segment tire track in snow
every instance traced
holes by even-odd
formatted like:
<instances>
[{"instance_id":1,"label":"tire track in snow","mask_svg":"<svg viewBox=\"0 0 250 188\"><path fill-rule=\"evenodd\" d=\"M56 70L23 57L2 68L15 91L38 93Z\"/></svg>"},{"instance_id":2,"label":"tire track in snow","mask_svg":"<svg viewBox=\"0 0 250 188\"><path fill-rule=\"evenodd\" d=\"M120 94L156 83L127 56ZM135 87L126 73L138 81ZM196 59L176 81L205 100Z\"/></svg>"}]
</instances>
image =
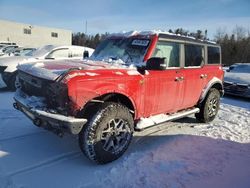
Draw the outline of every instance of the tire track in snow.
<instances>
[{"instance_id":1,"label":"tire track in snow","mask_svg":"<svg viewBox=\"0 0 250 188\"><path fill-rule=\"evenodd\" d=\"M78 157L82 154L81 153L80 151L74 151L72 152L66 153L53 157L50 158L50 159L36 163L36 164L25 167L26 168L19 169L15 171L11 172L6 175L6 177L12 177L21 174L33 171L37 169L47 167L61 162L66 160L70 160Z\"/></svg>"},{"instance_id":2,"label":"tire track in snow","mask_svg":"<svg viewBox=\"0 0 250 188\"><path fill-rule=\"evenodd\" d=\"M173 122L164 122L166 123L162 123L151 127L141 131L137 132L134 133L134 137L139 137L137 138L133 138L133 141L131 142L135 143L139 142L144 136L148 136L158 133L162 132L166 132L172 128L177 127L177 125Z\"/></svg>"},{"instance_id":3,"label":"tire track in snow","mask_svg":"<svg viewBox=\"0 0 250 188\"><path fill-rule=\"evenodd\" d=\"M20 136L9 137L2 139L0 139L0 142L4 142L9 141L20 139L30 136L42 134L46 134L48 132L44 131L38 131L40 132L35 132L27 134L19 135Z\"/></svg>"}]
</instances>

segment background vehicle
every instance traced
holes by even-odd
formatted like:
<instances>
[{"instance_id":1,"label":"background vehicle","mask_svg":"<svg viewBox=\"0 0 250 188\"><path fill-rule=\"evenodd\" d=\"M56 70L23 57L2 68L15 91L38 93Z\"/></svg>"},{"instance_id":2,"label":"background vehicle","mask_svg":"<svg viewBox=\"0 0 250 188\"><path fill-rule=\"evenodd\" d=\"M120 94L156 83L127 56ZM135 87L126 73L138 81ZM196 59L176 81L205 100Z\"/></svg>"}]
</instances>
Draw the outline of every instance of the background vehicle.
<instances>
[{"instance_id":1,"label":"background vehicle","mask_svg":"<svg viewBox=\"0 0 250 188\"><path fill-rule=\"evenodd\" d=\"M15 90L15 83L17 71L16 66L20 63L31 62L31 61L55 59L83 59L84 52L88 52L90 56L93 52L95 50L87 47L77 46L63 46L47 45L40 48L35 51L29 51L31 52L25 54L25 56L16 56L10 57L0 58L0 88L7 87L12 90Z\"/></svg>"},{"instance_id":2,"label":"background vehicle","mask_svg":"<svg viewBox=\"0 0 250 188\"><path fill-rule=\"evenodd\" d=\"M0 45L16 45L16 43L14 42L4 41L0 41Z\"/></svg>"},{"instance_id":3,"label":"background vehicle","mask_svg":"<svg viewBox=\"0 0 250 188\"><path fill-rule=\"evenodd\" d=\"M4 57L17 56L24 56L28 53L32 53L35 49L36 51L36 48L26 47L17 47L19 48L14 48L6 50L4 55L0 56L0 58Z\"/></svg>"},{"instance_id":4,"label":"background vehicle","mask_svg":"<svg viewBox=\"0 0 250 188\"><path fill-rule=\"evenodd\" d=\"M90 59L82 61L56 61L49 63L32 63L18 66L18 90L16 90L14 107L28 116L37 126L46 128L61 136L66 132L79 135L79 145L84 154L91 160L101 164L110 162L118 158L125 152L129 145L135 130L142 130L156 124L194 114L199 122L210 122L216 117L219 107L220 97L223 93L223 71L221 65L221 51L218 45L208 42L161 32L132 32L128 33L111 35L98 46Z\"/></svg>"},{"instance_id":5,"label":"background vehicle","mask_svg":"<svg viewBox=\"0 0 250 188\"><path fill-rule=\"evenodd\" d=\"M0 50L0 57L5 54L6 51L19 47L16 45L6 45L8 46L3 46Z\"/></svg>"},{"instance_id":6,"label":"background vehicle","mask_svg":"<svg viewBox=\"0 0 250 188\"><path fill-rule=\"evenodd\" d=\"M231 95L239 96L244 97L250 97L250 63L238 63L229 67L229 69L225 72L224 85L225 93Z\"/></svg>"}]
</instances>

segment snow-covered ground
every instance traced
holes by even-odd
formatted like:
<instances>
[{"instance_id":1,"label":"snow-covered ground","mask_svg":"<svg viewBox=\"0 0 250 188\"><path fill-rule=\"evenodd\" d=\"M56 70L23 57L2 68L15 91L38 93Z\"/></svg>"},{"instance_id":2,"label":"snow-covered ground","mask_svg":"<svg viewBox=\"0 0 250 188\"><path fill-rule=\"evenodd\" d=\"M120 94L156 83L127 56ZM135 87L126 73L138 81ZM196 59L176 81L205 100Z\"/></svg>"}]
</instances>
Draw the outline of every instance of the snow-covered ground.
<instances>
[{"instance_id":1,"label":"snow-covered ground","mask_svg":"<svg viewBox=\"0 0 250 188\"><path fill-rule=\"evenodd\" d=\"M250 101L233 98L223 98L221 108L217 118L210 124L198 124L192 116L173 122L162 124L154 128L143 131L135 134L133 141L125 155L115 162L105 165L96 165L87 160L79 150L77 137L67 135L63 138L59 138L53 134L42 129L37 128L21 113L13 109L12 104L12 99L13 93L1 91L0 94L0 188L50 188L58 187L63 188L106 187L163 187L178 188L187 187L208 188L212 187L229 188L250 188Z\"/></svg>"}]
</instances>

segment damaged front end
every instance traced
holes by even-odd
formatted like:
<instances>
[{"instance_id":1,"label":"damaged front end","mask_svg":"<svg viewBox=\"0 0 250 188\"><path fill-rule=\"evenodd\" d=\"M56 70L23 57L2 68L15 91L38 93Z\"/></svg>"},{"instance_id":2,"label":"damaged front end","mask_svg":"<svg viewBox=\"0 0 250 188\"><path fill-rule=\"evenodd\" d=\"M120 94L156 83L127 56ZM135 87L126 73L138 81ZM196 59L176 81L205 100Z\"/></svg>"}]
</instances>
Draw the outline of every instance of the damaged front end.
<instances>
[{"instance_id":1,"label":"damaged front end","mask_svg":"<svg viewBox=\"0 0 250 188\"><path fill-rule=\"evenodd\" d=\"M72 134L79 134L83 126L87 121L86 119L78 118L74 117L69 106L69 101L67 93L67 87L64 83L47 80L29 75L29 74L19 71L18 77L17 90L14 97L15 103L12 105L17 109L24 113L27 117L31 119L36 126L42 127L55 133L61 137L65 131Z\"/></svg>"}]
</instances>

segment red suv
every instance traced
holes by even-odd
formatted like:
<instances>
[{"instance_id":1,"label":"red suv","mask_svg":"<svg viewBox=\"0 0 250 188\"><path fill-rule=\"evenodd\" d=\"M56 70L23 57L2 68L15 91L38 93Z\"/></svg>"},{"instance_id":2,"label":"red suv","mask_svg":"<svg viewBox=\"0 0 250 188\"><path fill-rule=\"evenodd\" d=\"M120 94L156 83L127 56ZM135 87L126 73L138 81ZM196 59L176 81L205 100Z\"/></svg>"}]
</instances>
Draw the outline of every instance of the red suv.
<instances>
[{"instance_id":1,"label":"red suv","mask_svg":"<svg viewBox=\"0 0 250 188\"><path fill-rule=\"evenodd\" d=\"M87 60L80 61L74 60L44 62L24 64L18 67L18 79L14 107L28 116L35 125L52 131L61 136L66 132L79 135L79 144L82 151L89 159L98 163L108 163L120 157L129 146L134 131L142 130L163 122L194 114L199 122L210 122L216 117L219 107L220 97L223 93L223 71L221 67L221 47L211 42L198 40L192 38L160 32L131 32L111 35L99 45L91 57Z\"/></svg>"}]
</instances>

